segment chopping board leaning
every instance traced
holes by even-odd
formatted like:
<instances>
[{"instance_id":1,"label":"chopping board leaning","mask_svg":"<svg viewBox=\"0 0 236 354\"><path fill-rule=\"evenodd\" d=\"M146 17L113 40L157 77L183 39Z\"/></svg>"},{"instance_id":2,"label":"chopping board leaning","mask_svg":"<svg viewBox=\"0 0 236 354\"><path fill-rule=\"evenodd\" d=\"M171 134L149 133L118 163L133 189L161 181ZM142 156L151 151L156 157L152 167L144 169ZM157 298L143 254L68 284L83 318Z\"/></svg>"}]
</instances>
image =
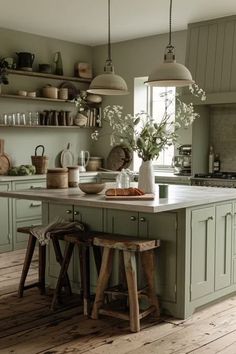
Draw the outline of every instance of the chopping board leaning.
<instances>
[{"instance_id":1,"label":"chopping board leaning","mask_svg":"<svg viewBox=\"0 0 236 354\"><path fill-rule=\"evenodd\" d=\"M10 156L5 153L4 150L4 139L0 139L0 175L7 175L9 170L11 167L11 160Z\"/></svg>"}]
</instances>

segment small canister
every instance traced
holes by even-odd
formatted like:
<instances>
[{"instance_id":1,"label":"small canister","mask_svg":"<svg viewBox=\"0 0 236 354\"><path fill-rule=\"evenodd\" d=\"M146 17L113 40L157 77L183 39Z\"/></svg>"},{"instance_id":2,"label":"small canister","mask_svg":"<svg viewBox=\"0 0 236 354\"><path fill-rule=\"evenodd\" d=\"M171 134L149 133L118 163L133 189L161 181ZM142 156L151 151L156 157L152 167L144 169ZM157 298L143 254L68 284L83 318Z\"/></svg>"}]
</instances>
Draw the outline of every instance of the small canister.
<instances>
[{"instance_id":1,"label":"small canister","mask_svg":"<svg viewBox=\"0 0 236 354\"><path fill-rule=\"evenodd\" d=\"M48 169L47 172L47 188L52 189L59 189L68 188L68 169L66 168L54 168L52 169Z\"/></svg>"},{"instance_id":2,"label":"small canister","mask_svg":"<svg viewBox=\"0 0 236 354\"><path fill-rule=\"evenodd\" d=\"M91 155L87 164L86 169L88 171L98 171L102 166L102 157L91 157Z\"/></svg>"},{"instance_id":3,"label":"small canister","mask_svg":"<svg viewBox=\"0 0 236 354\"><path fill-rule=\"evenodd\" d=\"M69 187L77 187L79 183L79 166L67 166L68 170L68 183Z\"/></svg>"}]
</instances>

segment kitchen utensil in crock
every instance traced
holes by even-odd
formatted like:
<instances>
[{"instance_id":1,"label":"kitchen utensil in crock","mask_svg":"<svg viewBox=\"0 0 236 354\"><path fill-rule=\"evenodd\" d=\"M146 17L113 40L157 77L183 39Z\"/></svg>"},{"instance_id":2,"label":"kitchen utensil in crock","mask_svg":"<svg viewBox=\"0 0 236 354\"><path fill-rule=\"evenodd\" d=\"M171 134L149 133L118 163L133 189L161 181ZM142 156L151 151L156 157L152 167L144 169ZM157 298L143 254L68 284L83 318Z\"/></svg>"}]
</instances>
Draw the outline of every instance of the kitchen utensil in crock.
<instances>
[{"instance_id":1,"label":"kitchen utensil in crock","mask_svg":"<svg viewBox=\"0 0 236 354\"><path fill-rule=\"evenodd\" d=\"M45 149L43 145L37 145L35 149L35 155L33 156L31 156L32 165L34 165L36 169L36 174L44 174L47 172L48 164L48 157L44 155ZM40 157L37 153L40 148L42 149L42 154Z\"/></svg>"}]
</instances>

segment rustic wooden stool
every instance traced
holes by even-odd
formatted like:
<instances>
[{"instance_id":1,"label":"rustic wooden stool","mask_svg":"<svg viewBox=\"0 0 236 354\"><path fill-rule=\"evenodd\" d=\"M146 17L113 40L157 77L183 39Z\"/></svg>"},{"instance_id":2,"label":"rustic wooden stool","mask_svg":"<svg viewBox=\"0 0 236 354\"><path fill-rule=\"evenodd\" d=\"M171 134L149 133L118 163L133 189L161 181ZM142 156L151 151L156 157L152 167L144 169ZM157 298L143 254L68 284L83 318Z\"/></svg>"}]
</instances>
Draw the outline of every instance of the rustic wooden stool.
<instances>
[{"instance_id":1,"label":"rustic wooden stool","mask_svg":"<svg viewBox=\"0 0 236 354\"><path fill-rule=\"evenodd\" d=\"M22 298L24 290L29 289L35 287L39 288L41 294L45 294L45 279L46 257L46 245L41 245L39 242L39 254L38 277L38 282L27 285L25 283L30 266L34 252L37 238L33 235L32 235L31 231L33 227L25 226L27 227L20 227L16 230L21 233L28 234L29 236L25 257L18 290L18 296ZM57 236L52 238L53 245L57 261L61 265L63 261L62 253L60 247L59 240L64 238L64 234L57 234ZM65 274L64 279L64 283L65 288L70 295L72 294L70 284L69 278L67 274Z\"/></svg>"},{"instance_id":2,"label":"rustic wooden stool","mask_svg":"<svg viewBox=\"0 0 236 354\"><path fill-rule=\"evenodd\" d=\"M65 251L56 287L51 305L51 309L55 308L58 301L60 295L60 291L63 284L63 279L64 279L68 269L75 245L78 245L80 266L81 286L81 294L83 299L83 303L84 315L90 315L90 257L89 248L93 247L94 258L98 274L99 274L101 265L101 252L99 247L93 245L93 238L94 232L76 232L76 233L65 235L63 239L66 243Z\"/></svg>"},{"instance_id":3,"label":"rustic wooden stool","mask_svg":"<svg viewBox=\"0 0 236 354\"><path fill-rule=\"evenodd\" d=\"M140 331L140 319L145 317L154 311L159 318L160 312L158 299L156 295L154 283L154 249L160 246L160 240L155 240L141 239L137 238L111 234L103 234L103 236L95 237L94 240L94 245L100 246L104 248L101 267L98 280L95 301L93 306L92 315L92 319L98 319L99 313L118 318L124 319L130 321L130 328L132 332L136 332ZM123 252L123 255L128 292L129 308L129 314L124 313L110 309L106 309L104 305L104 296L112 269L112 263L114 250L119 250ZM143 270L147 281L147 289L145 294L137 289L137 280L136 253L140 253ZM140 311L138 298L145 295L149 302L149 306L146 310ZM112 293L109 289L107 293Z\"/></svg>"}]
</instances>

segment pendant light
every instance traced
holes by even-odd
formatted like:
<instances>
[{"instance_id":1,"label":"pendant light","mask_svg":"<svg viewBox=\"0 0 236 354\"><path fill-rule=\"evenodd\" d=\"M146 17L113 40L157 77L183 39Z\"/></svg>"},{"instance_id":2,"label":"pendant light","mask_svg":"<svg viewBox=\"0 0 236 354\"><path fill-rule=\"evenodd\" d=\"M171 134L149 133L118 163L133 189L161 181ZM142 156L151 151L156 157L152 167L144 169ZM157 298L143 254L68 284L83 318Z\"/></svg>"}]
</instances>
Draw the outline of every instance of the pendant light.
<instances>
[{"instance_id":1,"label":"pendant light","mask_svg":"<svg viewBox=\"0 0 236 354\"><path fill-rule=\"evenodd\" d=\"M176 63L175 54L175 49L171 42L172 36L171 30L172 20L172 0L170 0L169 17L169 42L165 50L164 58L164 62L158 67L150 74L147 82L144 82L149 86L172 87L181 87L188 86L194 83L192 76L189 70L182 64Z\"/></svg>"},{"instance_id":2,"label":"pendant light","mask_svg":"<svg viewBox=\"0 0 236 354\"><path fill-rule=\"evenodd\" d=\"M87 92L95 94L106 95L124 95L129 93L128 90L127 85L124 79L120 76L114 73L114 67L112 63L111 53L110 32L110 0L108 0L108 56L106 62L105 61L104 73L97 76L93 79Z\"/></svg>"}]
</instances>

